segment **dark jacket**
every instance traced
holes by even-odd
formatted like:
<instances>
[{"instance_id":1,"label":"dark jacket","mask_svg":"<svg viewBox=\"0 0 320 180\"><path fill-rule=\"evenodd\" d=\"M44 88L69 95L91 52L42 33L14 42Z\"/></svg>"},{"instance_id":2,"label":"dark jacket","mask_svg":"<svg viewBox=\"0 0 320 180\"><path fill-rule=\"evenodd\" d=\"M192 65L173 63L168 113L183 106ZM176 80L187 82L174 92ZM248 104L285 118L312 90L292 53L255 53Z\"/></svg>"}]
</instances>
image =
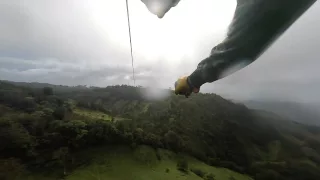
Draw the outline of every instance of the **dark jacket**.
<instances>
[{"instance_id":1,"label":"dark jacket","mask_svg":"<svg viewBox=\"0 0 320 180\"><path fill-rule=\"evenodd\" d=\"M199 88L202 84L215 81L222 78L223 72L230 67L244 61L248 64L256 60L272 43L276 39L317 0L237 0L237 5L232 22L229 26L226 38L219 44L212 49L210 56L199 63L196 69L188 78L190 84L197 88ZM170 9L178 4L180 0L142 0L151 12L158 15L161 19ZM162 4L161 11L156 13L152 11L152 4L156 1L161 4ZM199 2L202 0L194 0Z\"/></svg>"},{"instance_id":2,"label":"dark jacket","mask_svg":"<svg viewBox=\"0 0 320 180\"><path fill-rule=\"evenodd\" d=\"M215 81L222 78L222 73L228 68L244 60L250 63L256 60L271 44L277 38L301 15L317 0L238 0L238 2L234 16L229 28L226 38L219 44L212 49L210 56L199 63L196 70L189 76L189 82L195 87L199 88L202 84Z\"/></svg>"}]
</instances>

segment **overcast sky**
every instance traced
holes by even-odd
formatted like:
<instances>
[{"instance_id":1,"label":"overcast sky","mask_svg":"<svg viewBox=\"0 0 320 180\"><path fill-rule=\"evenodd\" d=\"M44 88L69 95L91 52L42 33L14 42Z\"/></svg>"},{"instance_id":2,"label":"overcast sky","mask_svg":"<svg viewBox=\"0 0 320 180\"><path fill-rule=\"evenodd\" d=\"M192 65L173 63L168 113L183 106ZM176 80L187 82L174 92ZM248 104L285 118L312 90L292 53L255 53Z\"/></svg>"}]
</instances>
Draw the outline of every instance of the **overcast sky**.
<instances>
[{"instance_id":1,"label":"overcast sky","mask_svg":"<svg viewBox=\"0 0 320 180\"><path fill-rule=\"evenodd\" d=\"M118 84L133 84L125 4L125 0L27 0L0 0L0 79L19 81L32 81L68 85L83 85L104 86ZM173 8L161 19L150 13L140 0L130 0L131 25L137 84L144 86L155 86L165 88L172 87L175 80L180 76L190 74L201 60L208 56L211 48L223 39L236 7L236 0L202 0L200 5L198 0L181 0L177 7ZM214 83L204 85L201 91L216 93L228 98L237 99L268 98L281 98L305 101L320 101L320 60L320 34L320 4L316 2L271 48L256 61L247 67L225 78Z\"/></svg>"}]
</instances>

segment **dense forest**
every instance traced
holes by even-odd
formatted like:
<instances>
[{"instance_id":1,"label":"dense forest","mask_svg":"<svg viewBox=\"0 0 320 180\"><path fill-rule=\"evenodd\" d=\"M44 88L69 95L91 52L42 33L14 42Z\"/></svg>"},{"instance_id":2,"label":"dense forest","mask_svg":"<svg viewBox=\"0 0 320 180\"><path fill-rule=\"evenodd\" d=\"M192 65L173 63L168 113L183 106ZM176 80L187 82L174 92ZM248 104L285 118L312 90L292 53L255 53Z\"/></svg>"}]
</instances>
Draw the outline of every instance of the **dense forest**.
<instances>
[{"instance_id":1,"label":"dense forest","mask_svg":"<svg viewBox=\"0 0 320 180\"><path fill-rule=\"evenodd\" d=\"M63 169L64 176L78 167L87 163L88 159L76 155L92 147L129 145L133 149L140 145L146 145L156 149L167 149L174 152L188 154L202 161L211 166L227 168L248 175L257 180L311 180L320 179L320 128L285 120L278 116L264 111L251 110L241 104L234 103L214 94L197 94L187 98L174 95L170 90L158 90L167 92L171 95L162 100L154 100L146 99L142 93L146 90L142 87L120 86L112 86L104 88L79 86L73 87L36 83L20 83L4 81L0 81L0 179L14 179L14 175L25 172L49 171L54 168L59 167ZM186 167L185 162L181 162L179 167ZM192 170L200 174L199 170Z\"/></svg>"}]
</instances>

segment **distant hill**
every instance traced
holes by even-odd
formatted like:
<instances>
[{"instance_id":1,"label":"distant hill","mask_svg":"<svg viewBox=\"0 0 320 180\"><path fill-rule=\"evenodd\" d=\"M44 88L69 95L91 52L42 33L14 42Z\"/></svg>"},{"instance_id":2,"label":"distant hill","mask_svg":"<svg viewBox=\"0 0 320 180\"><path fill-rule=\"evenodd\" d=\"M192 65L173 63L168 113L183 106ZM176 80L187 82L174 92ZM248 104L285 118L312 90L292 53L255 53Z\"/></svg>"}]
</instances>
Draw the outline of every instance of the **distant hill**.
<instances>
[{"instance_id":1,"label":"distant hill","mask_svg":"<svg viewBox=\"0 0 320 180\"><path fill-rule=\"evenodd\" d=\"M290 120L306 124L315 125L320 125L320 104L311 104L294 102L284 101L257 101L251 100L253 101L246 101L242 102L251 109L256 109L265 110L271 112L272 112Z\"/></svg>"}]
</instances>

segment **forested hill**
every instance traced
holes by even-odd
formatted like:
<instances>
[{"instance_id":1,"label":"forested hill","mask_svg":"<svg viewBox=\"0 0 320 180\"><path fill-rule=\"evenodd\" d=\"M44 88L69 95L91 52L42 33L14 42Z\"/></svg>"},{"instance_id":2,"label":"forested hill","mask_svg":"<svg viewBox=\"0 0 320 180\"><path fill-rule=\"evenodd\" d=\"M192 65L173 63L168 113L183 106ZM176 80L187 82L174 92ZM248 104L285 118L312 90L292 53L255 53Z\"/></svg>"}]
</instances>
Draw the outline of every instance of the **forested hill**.
<instances>
[{"instance_id":1,"label":"forested hill","mask_svg":"<svg viewBox=\"0 0 320 180\"><path fill-rule=\"evenodd\" d=\"M261 111L253 111L240 104L235 104L215 94L197 94L187 98L174 95L170 90L158 90L168 92L169 96L161 100L152 100L144 98L146 89L128 86L114 86L103 88L72 87L35 83L16 83L4 81L0 81L0 159L0 176L9 170L19 170L8 165L8 161L16 167L23 167L29 171L45 167L49 167L52 162L60 162L69 172L86 162L82 158L76 158L76 154L91 147L113 145L129 145L133 148L139 145L147 145L156 149L159 148L171 150L178 153L187 153L212 166L228 168L241 173L248 174L256 179L300 179L320 179L320 128L296 123L284 120L276 115Z\"/></svg>"}]
</instances>

